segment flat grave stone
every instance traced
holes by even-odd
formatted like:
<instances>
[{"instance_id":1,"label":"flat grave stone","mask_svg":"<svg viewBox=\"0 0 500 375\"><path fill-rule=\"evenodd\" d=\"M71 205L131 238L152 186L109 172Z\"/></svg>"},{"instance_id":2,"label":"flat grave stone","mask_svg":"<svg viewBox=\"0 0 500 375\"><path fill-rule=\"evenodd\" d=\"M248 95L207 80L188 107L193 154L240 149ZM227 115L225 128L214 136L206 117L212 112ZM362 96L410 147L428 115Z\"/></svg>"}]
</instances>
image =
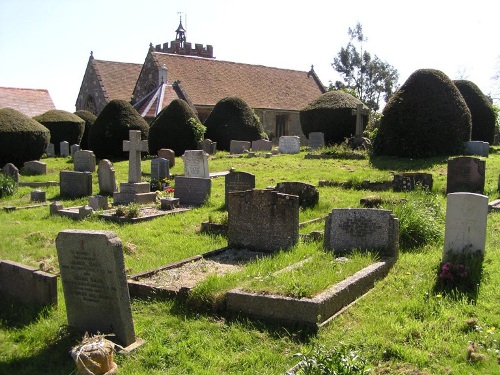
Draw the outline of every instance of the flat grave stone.
<instances>
[{"instance_id":1,"label":"flat grave stone","mask_svg":"<svg viewBox=\"0 0 500 375\"><path fill-rule=\"evenodd\" d=\"M485 183L485 161L478 158L470 157L459 157L448 160L447 175L447 194L458 192L467 192L483 194Z\"/></svg>"},{"instance_id":2,"label":"flat grave stone","mask_svg":"<svg viewBox=\"0 0 500 375\"><path fill-rule=\"evenodd\" d=\"M309 134L309 149L312 151L324 148L325 144L324 139L324 133L322 132L312 132L310 133Z\"/></svg>"},{"instance_id":3,"label":"flat grave stone","mask_svg":"<svg viewBox=\"0 0 500 375\"><path fill-rule=\"evenodd\" d=\"M34 161L29 161L25 162L23 166L24 168L24 172L29 175L46 175L47 173L47 164L43 162L41 162L37 160L32 160Z\"/></svg>"},{"instance_id":4,"label":"flat grave stone","mask_svg":"<svg viewBox=\"0 0 500 375\"><path fill-rule=\"evenodd\" d=\"M251 147L253 152L270 152L272 149L273 145L272 141L267 140L263 139L259 139L259 140L252 141L252 145Z\"/></svg>"},{"instance_id":5,"label":"flat grave stone","mask_svg":"<svg viewBox=\"0 0 500 375\"><path fill-rule=\"evenodd\" d=\"M231 140L230 143L230 154L242 154L249 151L251 147L251 142L247 141Z\"/></svg>"},{"instance_id":6,"label":"flat grave stone","mask_svg":"<svg viewBox=\"0 0 500 375\"><path fill-rule=\"evenodd\" d=\"M100 192L101 195L111 195L117 191L115 172L113 165L108 159L102 159L99 163L97 172Z\"/></svg>"},{"instance_id":7,"label":"flat grave stone","mask_svg":"<svg viewBox=\"0 0 500 375\"><path fill-rule=\"evenodd\" d=\"M283 136L279 138L279 152L285 154L296 154L300 152L300 137L298 136Z\"/></svg>"},{"instance_id":8,"label":"flat grave stone","mask_svg":"<svg viewBox=\"0 0 500 375\"><path fill-rule=\"evenodd\" d=\"M165 158L163 158L157 157L159 158L152 159L151 162L151 180L154 181L160 181L166 178L170 178L169 164L169 160Z\"/></svg>"},{"instance_id":9,"label":"flat grave stone","mask_svg":"<svg viewBox=\"0 0 500 375\"><path fill-rule=\"evenodd\" d=\"M274 190L280 193L284 194L295 195L299 197L299 206L306 208L313 207L317 205L319 201L319 192L317 188L313 185L301 182L281 182L277 184Z\"/></svg>"},{"instance_id":10,"label":"flat grave stone","mask_svg":"<svg viewBox=\"0 0 500 375\"><path fill-rule=\"evenodd\" d=\"M62 197L77 198L84 197L92 195L92 172L65 171L60 171L60 194Z\"/></svg>"},{"instance_id":11,"label":"flat grave stone","mask_svg":"<svg viewBox=\"0 0 500 375\"><path fill-rule=\"evenodd\" d=\"M60 142L60 156L63 157L68 157L70 154L69 144L67 141L64 141Z\"/></svg>"},{"instance_id":12,"label":"flat grave stone","mask_svg":"<svg viewBox=\"0 0 500 375\"><path fill-rule=\"evenodd\" d=\"M245 172L240 172L230 171L225 177L225 204L228 205L228 198L229 192L234 191L243 191L250 190L255 188L255 175Z\"/></svg>"},{"instance_id":13,"label":"flat grave stone","mask_svg":"<svg viewBox=\"0 0 500 375\"><path fill-rule=\"evenodd\" d=\"M208 178L210 177L209 173L208 160L209 155L202 150L186 150L182 157L184 164L184 172L185 177L189 177Z\"/></svg>"},{"instance_id":14,"label":"flat grave stone","mask_svg":"<svg viewBox=\"0 0 500 375\"><path fill-rule=\"evenodd\" d=\"M211 178L190 177L180 176L175 176L175 183L174 198L179 198L181 205L192 206L199 206L203 204L209 197L211 193Z\"/></svg>"},{"instance_id":15,"label":"flat grave stone","mask_svg":"<svg viewBox=\"0 0 500 375\"><path fill-rule=\"evenodd\" d=\"M432 174L427 173L415 172L406 172L404 173L394 174L393 181L393 191L397 192L408 191L413 191L418 186L429 191L432 191L433 183L433 178Z\"/></svg>"},{"instance_id":16,"label":"flat grave stone","mask_svg":"<svg viewBox=\"0 0 500 375\"><path fill-rule=\"evenodd\" d=\"M91 172L95 172L96 168L96 158L92 150L77 150L73 155L74 169L75 171L86 172L86 171Z\"/></svg>"}]
</instances>

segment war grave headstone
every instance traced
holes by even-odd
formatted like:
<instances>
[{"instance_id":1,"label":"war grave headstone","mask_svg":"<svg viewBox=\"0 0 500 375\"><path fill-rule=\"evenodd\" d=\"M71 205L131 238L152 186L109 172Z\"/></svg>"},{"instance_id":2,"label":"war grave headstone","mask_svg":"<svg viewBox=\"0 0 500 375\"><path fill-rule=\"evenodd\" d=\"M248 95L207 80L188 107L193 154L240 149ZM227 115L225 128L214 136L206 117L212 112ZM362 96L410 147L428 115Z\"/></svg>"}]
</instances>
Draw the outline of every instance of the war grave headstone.
<instances>
[{"instance_id":1,"label":"war grave headstone","mask_svg":"<svg viewBox=\"0 0 500 375\"><path fill-rule=\"evenodd\" d=\"M488 142L478 141L468 141L464 143L464 150L465 154L475 155L479 156L488 157L489 155L489 144Z\"/></svg>"},{"instance_id":2,"label":"war grave headstone","mask_svg":"<svg viewBox=\"0 0 500 375\"><path fill-rule=\"evenodd\" d=\"M300 137L298 136L281 136L279 139L279 152L285 154L296 154L300 152Z\"/></svg>"},{"instance_id":3,"label":"war grave headstone","mask_svg":"<svg viewBox=\"0 0 500 375\"><path fill-rule=\"evenodd\" d=\"M53 143L49 143L47 147L46 152L45 152L47 157L54 157L55 155L55 145Z\"/></svg>"},{"instance_id":4,"label":"war grave headstone","mask_svg":"<svg viewBox=\"0 0 500 375\"><path fill-rule=\"evenodd\" d=\"M2 173L6 176L10 177L14 180L16 184L19 183L19 171L17 167L13 164L11 163L6 163L3 167L2 169Z\"/></svg>"},{"instance_id":5,"label":"war grave headstone","mask_svg":"<svg viewBox=\"0 0 500 375\"><path fill-rule=\"evenodd\" d=\"M169 160L169 168L173 168L175 165L175 153L173 150L169 149L160 149L159 151L158 149L158 154L157 156L161 158L165 158L165 159Z\"/></svg>"},{"instance_id":6,"label":"war grave headstone","mask_svg":"<svg viewBox=\"0 0 500 375\"><path fill-rule=\"evenodd\" d=\"M324 244L325 248L340 254L356 249L379 250L381 256L394 257L398 257L399 247L399 221L390 210L363 208L346 208L342 209L333 209L327 217L325 225Z\"/></svg>"},{"instance_id":7,"label":"war grave headstone","mask_svg":"<svg viewBox=\"0 0 500 375\"><path fill-rule=\"evenodd\" d=\"M251 147L253 152L270 152L272 149L273 145L272 141L267 140L263 139L259 139L259 140L252 141L252 145Z\"/></svg>"},{"instance_id":8,"label":"war grave headstone","mask_svg":"<svg viewBox=\"0 0 500 375\"><path fill-rule=\"evenodd\" d=\"M404 173L394 174L393 181L393 191L397 192L408 191L413 191L418 186L429 191L432 191L433 183L433 178L432 174L427 173L415 172L406 172Z\"/></svg>"},{"instance_id":9,"label":"war grave headstone","mask_svg":"<svg viewBox=\"0 0 500 375\"><path fill-rule=\"evenodd\" d=\"M299 241L299 200L297 196L283 194L270 190L254 190L230 192L228 199L228 247L245 248L253 251L272 252L293 247Z\"/></svg>"},{"instance_id":10,"label":"war grave headstone","mask_svg":"<svg viewBox=\"0 0 500 375\"><path fill-rule=\"evenodd\" d=\"M194 177L176 176L175 179L175 184L174 197L179 199L181 205L194 206L198 206L203 204L210 195L211 191L211 179L209 178Z\"/></svg>"},{"instance_id":11,"label":"war grave headstone","mask_svg":"<svg viewBox=\"0 0 500 375\"><path fill-rule=\"evenodd\" d=\"M68 325L89 333L114 334L120 345L127 347L140 343L135 334L129 293L125 271L125 265L121 240L113 232L105 231L73 230L62 230L56 238L56 246L67 313Z\"/></svg>"},{"instance_id":12,"label":"war grave headstone","mask_svg":"<svg viewBox=\"0 0 500 375\"><path fill-rule=\"evenodd\" d=\"M488 197L484 195L464 192L456 192L447 195L446 220L444 246L444 259L451 258L455 255L468 254L472 254L483 255L485 250L488 206Z\"/></svg>"},{"instance_id":13,"label":"war grave headstone","mask_svg":"<svg viewBox=\"0 0 500 375\"><path fill-rule=\"evenodd\" d=\"M210 155L214 155L216 154L217 146L217 142L213 142L212 140L208 139L204 139L203 141L199 142L198 147L201 150Z\"/></svg>"},{"instance_id":14,"label":"war grave headstone","mask_svg":"<svg viewBox=\"0 0 500 375\"><path fill-rule=\"evenodd\" d=\"M70 154L72 158L76 152L79 151L80 151L80 145L76 144L74 144L70 146Z\"/></svg>"},{"instance_id":15,"label":"war grave headstone","mask_svg":"<svg viewBox=\"0 0 500 375\"><path fill-rule=\"evenodd\" d=\"M234 191L243 191L250 190L255 188L255 175L245 172L236 172L233 170L231 170L230 173L225 176L225 201L226 207L228 204L228 198L229 192Z\"/></svg>"},{"instance_id":16,"label":"war grave headstone","mask_svg":"<svg viewBox=\"0 0 500 375\"><path fill-rule=\"evenodd\" d=\"M182 157L184 164L184 173L185 177L189 177L208 178L210 177L209 173L208 160L209 155L202 150L186 150Z\"/></svg>"},{"instance_id":17,"label":"war grave headstone","mask_svg":"<svg viewBox=\"0 0 500 375\"><path fill-rule=\"evenodd\" d=\"M31 191L30 196L31 203L32 202L46 202L46 192L38 189Z\"/></svg>"},{"instance_id":18,"label":"war grave headstone","mask_svg":"<svg viewBox=\"0 0 500 375\"><path fill-rule=\"evenodd\" d=\"M99 163L97 172L100 192L101 195L111 195L117 191L115 172L113 165L108 159L102 159Z\"/></svg>"},{"instance_id":19,"label":"war grave headstone","mask_svg":"<svg viewBox=\"0 0 500 375\"><path fill-rule=\"evenodd\" d=\"M67 141L64 141L60 142L60 156L63 157L68 157L70 154L69 144Z\"/></svg>"},{"instance_id":20,"label":"war grave headstone","mask_svg":"<svg viewBox=\"0 0 500 375\"><path fill-rule=\"evenodd\" d=\"M151 161L151 180L154 181L161 181L162 179L169 178L170 176L169 167L169 163L168 159L159 157L152 160Z\"/></svg>"},{"instance_id":21,"label":"war grave headstone","mask_svg":"<svg viewBox=\"0 0 500 375\"><path fill-rule=\"evenodd\" d=\"M37 160L32 160L34 161L29 161L25 162L23 166L24 168L24 172L29 175L46 175L47 173L47 164L43 162L41 162Z\"/></svg>"},{"instance_id":22,"label":"war grave headstone","mask_svg":"<svg viewBox=\"0 0 500 375\"><path fill-rule=\"evenodd\" d=\"M74 170L84 172L86 171L91 172L95 172L96 166L96 158L92 150L78 150L73 154Z\"/></svg>"},{"instance_id":23,"label":"war grave headstone","mask_svg":"<svg viewBox=\"0 0 500 375\"><path fill-rule=\"evenodd\" d=\"M312 132L310 133L309 134L309 149L312 151L324 148L325 144L324 139L324 133L322 132Z\"/></svg>"},{"instance_id":24,"label":"war grave headstone","mask_svg":"<svg viewBox=\"0 0 500 375\"><path fill-rule=\"evenodd\" d=\"M313 185L301 182L279 182L276 186L274 190L280 193L284 194L295 195L299 197L299 207L313 207L317 205L319 201L319 192L315 186Z\"/></svg>"},{"instance_id":25,"label":"war grave headstone","mask_svg":"<svg viewBox=\"0 0 500 375\"><path fill-rule=\"evenodd\" d=\"M447 194L458 192L467 192L483 194L485 182L485 161L478 158L470 157L456 157L458 158L449 159L447 169Z\"/></svg>"},{"instance_id":26,"label":"war grave headstone","mask_svg":"<svg viewBox=\"0 0 500 375\"><path fill-rule=\"evenodd\" d=\"M77 198L84 197L92 195L92 172L65 171L60 171L60 194L62 197Z\"/></svg>"},{"instance_id":27,"label":"war grave headstone","mask_svg":"<svg viewBox=\"0 0 500 375\"><path fill-rule=\"evenodd\" d=\"M230 140L230 154L242 154L249 151L251 147L251 142L247 141Z\"/></svg>"}]
</instances>

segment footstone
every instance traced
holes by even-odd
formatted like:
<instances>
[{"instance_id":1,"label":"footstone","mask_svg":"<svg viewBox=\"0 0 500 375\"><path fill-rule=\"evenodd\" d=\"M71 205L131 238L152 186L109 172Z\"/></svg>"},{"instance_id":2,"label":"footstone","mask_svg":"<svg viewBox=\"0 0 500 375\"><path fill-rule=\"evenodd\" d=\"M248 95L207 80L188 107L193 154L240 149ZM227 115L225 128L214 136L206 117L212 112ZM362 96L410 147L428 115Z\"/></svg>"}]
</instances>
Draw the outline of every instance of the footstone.
<instances>
[{"instance_id":1,"label":"footstone","mask_svg":"<svg viewBox=\"0 0 500 375\"><path fill-rule=\"evenodd\" d=\"M485 161L474 157L459 157L448 160L447 175L447 194L458 192L466 192L483 194L485 182Z\"/></svg>"},{"instance_id":2,"label":"footstone","mask_svg":"<svg viewBox=\"0 0 500 375\"><path fill-rule=\"evenodd\" d=\"M60 171L60 194L62 197L77 198L84 197L92 195L92 172L65 171Z\"/></svg>"},{"instance_id":3,"label":"footstone","mask_svg":"<svg viewBox=\"0 0 500 375\"><path fill-rule=\"evenodd\" d=\"M202 205L209 198L211 191L211 179L209 178L186 177L180 176L175 176L175 184L174 197L179 198L180 204L184 205L188 205L197 206Z\"/></svg>"},{"instance_id":4,"label":"footstone","mask_svg":"<svg viewBox=\"0 0 500 375\"><path fill-rule=\"evenodd\" d=\"M36 189L38 190L31 191L30 196L30 200L33 202L46 202L46 193L47 192Z\"/></svg>"}]
</instances>

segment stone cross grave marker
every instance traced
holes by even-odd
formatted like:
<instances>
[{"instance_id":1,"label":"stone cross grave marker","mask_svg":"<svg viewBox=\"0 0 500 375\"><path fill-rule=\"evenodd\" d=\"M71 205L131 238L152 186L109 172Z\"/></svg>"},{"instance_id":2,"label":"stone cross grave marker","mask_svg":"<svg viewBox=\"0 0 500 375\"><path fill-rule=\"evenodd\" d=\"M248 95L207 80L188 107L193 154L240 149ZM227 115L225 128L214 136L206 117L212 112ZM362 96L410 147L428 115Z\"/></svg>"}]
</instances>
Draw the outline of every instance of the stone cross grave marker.
<instances>
[{"instance_id":1,"label":"stone cross grave marker","mask_svg":"<svg viewBox=\"0 0 500 375\"><path fill-rule=\"evenodd\" d=\"M485 182L485 161L478 158L470 157L459 157L448 160L447 175L447 194L458 192L467 192L483 194Z\"/></svg>"},{"instance_id":2,"label":"stone cross grave marker","mask_svg":"<svg viewBox=\"0 0 500 375\"><path fill-rule=\"evenodd\" d=\"M63 230L57 235L56 246L60 268L60 273L66 306L68 325L90 333L115 334L121 346L128 346L136 342L128 286L126 277L122 243L115 233L107 231L73 230Z\"/></svg>"},{"instance_id":3,"label":"stone cross grave marker","mask_svg":"<svg viewBox=\"0 0 500 375\"><path fill-rule=\"evenodd\" d=\"M102 159L99 163L98 168L97 175L98 173L99 190L100 194L105 195L111 195L117 191L115 172L113 165L108 159Z\"/></svg>"},{"instance_id":4,"label":"stone cross grave marker","mask_svg":"<svg viewBox=\"0 0 500 375\"><path fill-rule=\"evenodd\" d=\"M230 171L230 173L225 176L225 203L227 207L228 202L228 198L229 192L234 191L243 191L250 190L255 188L255 175L245 172L240 172Z\"/></svg>"},{"instance_id":5,"label":"stone cross grave marker","mask_svg":"<svg viewBox=\"0 0 500 375\"><path fill-rule=\"evenodd\" d=\"M369 111L368 109L363 109L363 104L356 104L356 109L352 109L352 113L353 117L355 114L356 118L356 131L355 136L357 137L361 137L363 133L364 129L363 122L363 116L368 116L370 112Z\"/></svg>"},{"instance_id":6,"label":"stone cross grave marker","mask_svg":"<svg viewBox=\"0 0 500 375\"><path fill-rule=\"evenodd\" d=\"M300 152L300 137L298 136L281 136L279 139L279 152L285 154L296 154Z\"/></svg>"},{"instance_id":7,"label":"stone cross grave marker","mask_svg":"<svg viewBox=\"0 0 500 375\"><path fill-rule=\"evenodd\" d=\"M169 168L169 159L159 157L152 160L151 161L151 180L154 181L160 181L163 179L168 178L170 177Z\"/></svg>"},{"instance_id":8,"label":"stone cross grave marker","mask_svg":"<svg viewBox=\"0 0 500 375\"><path fill-rule=\"evenodd\" d=\"M148 144L147 140L141 140L141 131L137 130L129 130L129 140L123 140L123 151L129 152L129 160L128 183L134 183L141 182L141 152L148 151Z\"/></svg>"},{"instance_id":9,"label":"stone cross grave marker","mask_svg":"<svg viewBox=\"0 0 500 375\"><path fill-rule=\"evenodd\" d=\"M202 150L186 150L182 157L184 164L185 177L189 177L210 178L209 174L208 159L209 155Z\"/></svg>"},{"instance_id":10,"label":"stone cross grave marker","mask_svg":"<svg viewBox=\"0 0 500 375\"><path fill-rule=\"evenodd\" d=\"M60 143L60 156L64 157L68 157L70 153L69 148L69 144L67 141L63 141L61 142Z\"/></svg>"},{"instance_id":11,"label":"stone cross grave marker","mask_svg":"<svg viewBox=\"0 0 500 375\"><path fill-rule=\"evenodd\" d=\"M91 172L95 172L96 166L96 158L92 150L77 150L73 155L74 169L75 171L86 172L86 171Z\"/></svg>"}]
</instances>

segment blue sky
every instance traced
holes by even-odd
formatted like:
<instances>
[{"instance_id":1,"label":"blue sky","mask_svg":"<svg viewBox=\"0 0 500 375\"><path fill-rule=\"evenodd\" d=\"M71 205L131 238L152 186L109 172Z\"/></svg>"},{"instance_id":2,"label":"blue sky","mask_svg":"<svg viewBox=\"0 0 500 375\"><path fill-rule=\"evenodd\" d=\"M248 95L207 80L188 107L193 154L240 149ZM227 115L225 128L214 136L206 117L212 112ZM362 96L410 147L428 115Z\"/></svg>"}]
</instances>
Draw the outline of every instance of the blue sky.
<instances>
[{"instance_id":1,"label":"blue sky","mask_svg":"<svg viewBox=\"0 0 500 375\"><path fill-rule=\"evenodd\" d=\"M500 2L488 0L462 1L437 0L431 1L363 0L344 2L329 0L292 1L276 0L255 0L248 2L221 0L144 0L140 1L118 0L0 0L0 86L48 89L56 108L74 112L76 100L91 50L96 59L126 62L143 63L150 43L161 44L173 40L181 11L188 41L193 43L212 44L217 59L306 71L313 65L317 74L325 85L340 78L330 65L340 48L348 43L347 30L360 22L367 39L364 48L389 63L399 71L401 84L417 69L429 68L441 70L452 79L468 79L477 84L484 93L500 98L500 82L491 79L500 69L500 47L497 24L500 11Z\"/></svg>"}]
</instances>

